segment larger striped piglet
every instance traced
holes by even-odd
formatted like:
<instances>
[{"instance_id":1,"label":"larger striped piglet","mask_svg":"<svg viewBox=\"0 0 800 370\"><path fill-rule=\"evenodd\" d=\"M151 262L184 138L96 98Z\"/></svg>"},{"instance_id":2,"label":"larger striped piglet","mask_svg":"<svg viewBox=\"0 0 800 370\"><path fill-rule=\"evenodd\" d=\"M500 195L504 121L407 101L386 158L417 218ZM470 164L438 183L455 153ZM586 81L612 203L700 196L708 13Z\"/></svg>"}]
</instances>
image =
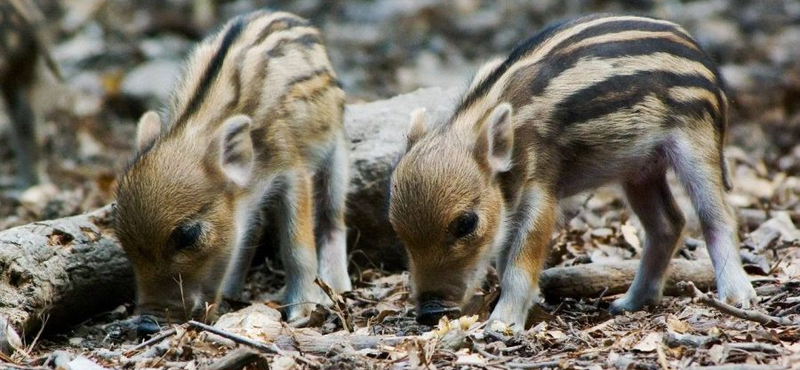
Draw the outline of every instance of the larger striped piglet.
<instances>
[{"instance_id":1,"label":"larger striped piglet","mask_svg":"<svg viewBox=\"0 0 800 370\"><path fill-rule=\"evenodd\" d=\"M491 315L491 328L505 328L498 321L518 330L524 326L528 311L538 296L538 280L554 228L558 200L611 183L620 184L634 213L639 217L647 236L640 266L629 292L611 305L614 312L640 309L660 301L669 261L679 243L685 220L671 193L665 173L672 167L686 190L699 217L716 274L718 294L724 301L748 307L757 298L739 259L736 221L723 196L731 186L722 152L728 104L720 74L714 64L685 30L667 21L635 16L590 16L553 25L520 45L506 58L488 63L478 72L449 119L427 125L422 111L414 113L406 152L397 165L391 182L390 220L408 253L419 322L434 323L443 315L457 315L482 280L489 262L496 261L503 291Z\"/></svg>"}]
</instances>

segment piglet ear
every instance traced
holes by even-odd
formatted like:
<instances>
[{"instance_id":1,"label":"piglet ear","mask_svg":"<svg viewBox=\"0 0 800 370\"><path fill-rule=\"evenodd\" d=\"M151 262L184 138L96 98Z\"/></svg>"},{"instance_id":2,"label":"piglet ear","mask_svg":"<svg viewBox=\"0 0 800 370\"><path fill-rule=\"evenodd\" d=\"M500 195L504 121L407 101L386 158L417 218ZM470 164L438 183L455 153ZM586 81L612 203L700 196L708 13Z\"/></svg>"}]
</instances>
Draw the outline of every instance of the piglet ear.
<instances>
[{"instance_id":1,"label":"piglet ear","mask_svg":"<svg viewBox=\"0 0 800 370\"><path fill-rule=\"evenodd\" d=\"M427 129L425 121L426 108L416 108L411 114L410 127L409 131L407 135L407 142L406 151L410 150L413 145L426 134Z\"/></svg>"},{"instance_id":2,"label":"piglet ear","mask_svg":"<svg viewBox=\"0 0 800 370\"><path fill-rule=\"evenodd\" d=\"M136 144L137 150L141 150L154 141L161 131L161 121L159 115L154 111L149 111L143 114L138 123L137 127Z\"/></svg>"},{"instance_id":3,"label":"piglet ear","mask_svg":"<svg viewBox=\"0 0 800 370\"><path fill-rule=\"evenodd\" d=\"M486 123L486 127L487 148L488 162L493 171L496 173L506 172L510 170L512 163L512 157L514 134L512 119L512 106L507 103L501 103L491 113Z\"/></svg>"},{"instance_id":4,"label":"piglet ear","mask_svg":"<svg viewBox=\"0 0 800 370\"><path fill-rule=\"evenodd\" d=\"M228 118L223 124L220 133L220 151L219 164L224 173L229 179L240 187L244 187L249 183L252 173L254 161L254 153L252 141L250 134L251 128L251 118L245 115L238 115Z\"/></svg>"}]
</instances>

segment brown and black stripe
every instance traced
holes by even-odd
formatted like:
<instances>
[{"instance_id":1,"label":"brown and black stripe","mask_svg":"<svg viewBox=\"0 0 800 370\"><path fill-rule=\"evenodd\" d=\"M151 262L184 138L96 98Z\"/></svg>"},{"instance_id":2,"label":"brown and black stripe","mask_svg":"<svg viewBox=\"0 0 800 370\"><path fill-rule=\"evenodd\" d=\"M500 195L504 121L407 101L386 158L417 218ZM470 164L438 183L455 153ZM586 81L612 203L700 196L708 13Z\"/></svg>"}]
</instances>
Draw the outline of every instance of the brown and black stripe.
<instances>
[{"instance_id":1,"label":"brown and black stripe","mask_svg":"<svg viewBox=\"0 0 800 370\"><path fill-rule=\"evenodd\" d=\"M219 33L208 38L197 47L189 60L181 83L174 94L169 111L168 124L174 132L191 121L213 126L229 115L243 113L256 117L281 105L282 97L289 96L301 85L310 81L315 85L320 85L318 76L323 75L328 83L318 89L341 89L325 52L319 32L306 20L289 13L257 12L235 18L226 24Z\"/></svg>"},{"instance_id":2,"label":"brown and black stripe","mask_svg":"<svg viewBox=\"0 0 800 370\"><path fill-rule=\"evenodd\" d=\"M454 116L454 121L473 110L480 111L501 101L508 101L517 109L530 104L540 104L549 114L544 115L548 124L563 127L579 124L589 124L595 119L638 104L649 96L656 96L676 115L694 115L711 114L720 134L725 132L725 112L727 104L722 79L715 65L685 30L671 22L645 17L596 15L554 24L518 46L506 60L480 81L475 81L462 100Z\"/></svg>"}]
</instances>

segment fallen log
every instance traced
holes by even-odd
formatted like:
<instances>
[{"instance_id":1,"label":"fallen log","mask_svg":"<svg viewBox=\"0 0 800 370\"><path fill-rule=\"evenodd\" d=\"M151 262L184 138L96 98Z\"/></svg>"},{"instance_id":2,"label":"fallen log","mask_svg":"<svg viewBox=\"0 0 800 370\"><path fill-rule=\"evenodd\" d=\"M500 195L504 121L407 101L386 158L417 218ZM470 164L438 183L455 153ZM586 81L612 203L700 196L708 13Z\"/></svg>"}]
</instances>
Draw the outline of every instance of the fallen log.
<instances>
[{"instance_id":1,"label":"fallen log","mask_svg":"<svg viewBox=\"0 0 800 370\"><path fill-rule=\"evenodd\" d=\"M10 229L0 232L0 322L7 320L11 327L24 336L35 335L44 322L48 329L56 329L85 320L98 313L110 310L122 303L132 301L134 295L133 274L128 261L111 231L111 207L105 207L87 214L49 221L38 222ZM0 330L0 343L6 343L8 334L6 330Z\"/></svg>"},{"instance_id":2,"label":"fallen log","mask_svg":"<svg viewBox=\"0 0 800 370\"><path fill-rule=\"evenodd\" d=\"M626 292L632 282L639 263L637 259L613 263L593 264L586 264L567 267L558 267L545 270L540 277L540 288L544 296L549 300L565 297L597 297L601 294L612 295ZM715 288L714 272L710 260L700 260L694 261L679 259L672 259L663 294L675 296L681 295L683 291L677 284L682 281L691 281L700 289L704 291Z\"/></svg>"}]
</instances>

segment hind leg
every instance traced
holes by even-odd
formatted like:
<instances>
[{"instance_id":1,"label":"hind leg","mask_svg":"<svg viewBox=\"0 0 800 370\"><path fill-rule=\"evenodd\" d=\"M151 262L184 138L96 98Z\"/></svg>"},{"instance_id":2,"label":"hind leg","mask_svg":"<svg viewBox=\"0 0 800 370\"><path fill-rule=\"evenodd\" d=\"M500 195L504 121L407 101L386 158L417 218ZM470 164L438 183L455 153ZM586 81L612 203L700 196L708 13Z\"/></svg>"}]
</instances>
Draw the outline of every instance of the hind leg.
<instances>
[{"instance_id":1,"label":"hind leg","mask_svg":"<svg viewBox=\"0 0 800 370\"><path fill-rule=\"evenodd\" d=\"M645 232L645 243L640 264L633 283L625 295L611 304L611 312L616 314L625 311L633 311L638 310L647 305L654 305L659 303L662 297L662 292L669 263L673 255L681 235L685 222L684 218L672 195L668 185L665 170L661 170L643 180L625 182L624 188L630 207L640 220Z\"/></svg>"},{"instance_id":2,"label":"hind leg","mask_svg":"<svg viewBox=\"0 0 800 370\"><path fill-rule=\"evenodd\" d=\"M20 87L15 91L6 91L4 95L10 112L11 112L12 140L17 161L18 181L20 187L25 188L39 184L44 179L46 183L46 177L39 159L39 148L36 136L36 123L34 114L28 101L30 96L28 87Z\"/></svg>"},{"instance_id":3,"label":"hind leg","mask_svg":"<svg viewBox=\"0 0 800 370\"><path fill-rule=\"evenodd\" d=\"M731 209L727 206L724 196L720 151L716 148L699 145L693 145L690 139L678 139L674 152L671 156L675 170L691 199L701 224L709 253L714 268L719 298L728 303L748 307L757 301L757 296L742 266L739 251L738 229L736 220Z\"/></svg>"},{"instance_id":4,"label":"hind leg","mask_svg":"<svg viewBox=\"0 0 800 370\"><path fill-rule=\"evenodd\" d=\"M347 269L346 229L344 219L347 187L349 182L346 150L344 141L340 139L330 155L328 160L315 176L316 234L319 276L337 292L351 291L351 284Z\"/></svg>"}]
</instances>

